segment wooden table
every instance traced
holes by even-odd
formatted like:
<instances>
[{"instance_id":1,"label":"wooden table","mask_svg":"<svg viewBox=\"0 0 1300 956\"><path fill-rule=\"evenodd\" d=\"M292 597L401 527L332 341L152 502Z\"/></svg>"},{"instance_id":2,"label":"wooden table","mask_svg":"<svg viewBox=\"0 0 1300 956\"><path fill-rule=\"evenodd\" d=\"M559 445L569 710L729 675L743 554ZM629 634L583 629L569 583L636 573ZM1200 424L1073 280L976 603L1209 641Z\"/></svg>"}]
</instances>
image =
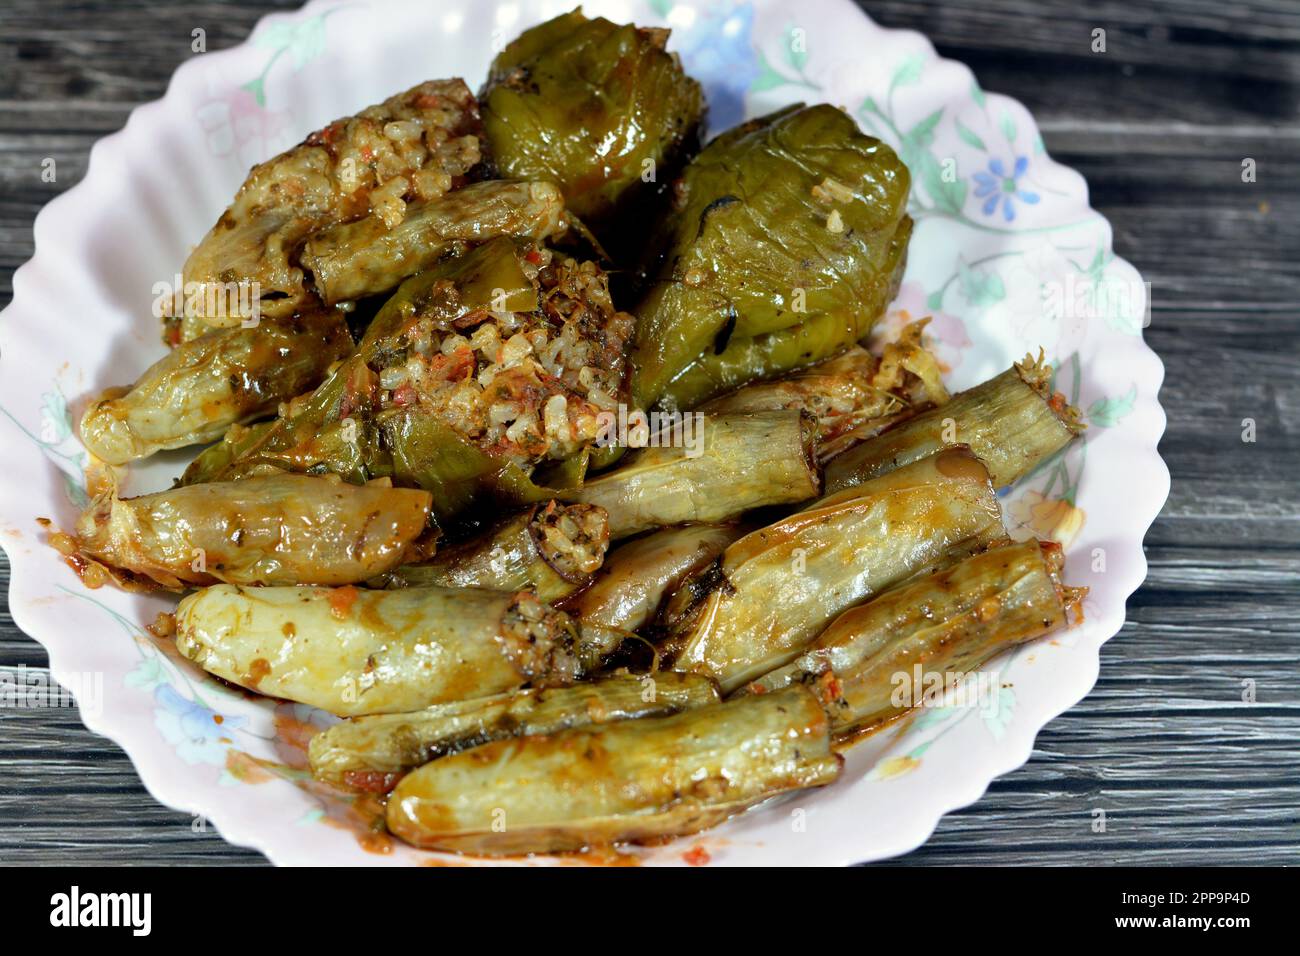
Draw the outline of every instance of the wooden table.
<instances>
[{"instance_id":1,"label":"wooden table","mask_svg":"<svg viewBox=\"0 0 1300 956\"><path fill-rule=\"evenodd\" d=\"M942 54L970 64L985 88L1016 96L1037 116L1050 153L1088 178L1094 203L1115 228L1115 248L1153 283L1153 322L1146 335L1168 368L1162 399L1170 422L1160 450L1174 474L1171 500L1147 537L1150 578L1131 601L1125 629L1103 649L1100 681L1086 700L1044 728L1028 765L996 781L978 804L945 817L928 844L900 861L909 864L1275 864L1300 862L1300 391L1300 7L1292 0L1079 3L1060 0L948 0L941 2L863 2L878 22L927 32ZM92 142L122 126L131 107L160 97L175 66L190 55L190 30L201 25L213 50L241 42L263 12L297 5L259 0L194 4L131 0L6 0L0 32L0 304L10 299L12 271L32 254L31 222L42 204L81 178ZM0 826L7 864L100 863L257 863L261 855L229 846L215 832L192 833L190 818L154 802L117 746L84 730L74 711L0 710ZM44 667L44 649L18 631L0 604L0 667ZM41 159L57 159L58 185L41 182ZM1094 835L1090 825L1094 808L1106 809L1109 832ZM1091 53L1091 31L1107 30L1107 53ZM1257 443L1239 439L1244 417L1257 420ZM1257 681L1258 702L1242 703L1241 681ZM1241 162L1256 159L1257 182L1241 182ZM7 567L0 557L0 593L7 593Z\"/></svg>"}]
</instances>

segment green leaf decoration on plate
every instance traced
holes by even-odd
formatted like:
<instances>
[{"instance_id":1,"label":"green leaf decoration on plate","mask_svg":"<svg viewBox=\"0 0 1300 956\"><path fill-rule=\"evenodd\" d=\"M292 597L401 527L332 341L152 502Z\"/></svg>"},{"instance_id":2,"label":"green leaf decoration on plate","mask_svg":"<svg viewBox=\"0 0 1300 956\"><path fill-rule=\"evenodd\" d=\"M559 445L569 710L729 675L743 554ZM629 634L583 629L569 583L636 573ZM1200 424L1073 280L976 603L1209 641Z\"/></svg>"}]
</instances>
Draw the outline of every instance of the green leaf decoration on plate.
<instances>
[{"instance_id":1,"label":"green leaf decoration on plate","mask_svg":"<svg viewBox=\"0 0 1300 956\"><path fill-rule=\"evenodd\" d=\"M44 443L52 445L59 444L71 435L71 422L65 399L60 391L42 393L42 433L41 438Z\"/></svg>"},{"instance_id":2,"label":"green leaf decoration on plate","mask_svg":"<svg viewBox=\"0 0 1300 956\"><path fill-rule=\"evenodd\" d=\"M1104 247L1098 247L1088 267L1082 271L1094 284L1102 282L1103 275L1110 258L1111 258Z\"/></svg>"},{"instance_id":3,"label":"green leaf decoration on plate","mask_svg":"<svg viewBox=\"0 0 1300 956\"><path fill-rule=\"evenodd\" d=\"M758 51L757 56L760 73L750 86L750 92L760 92L786 85L787 79L775 70L762 52Z\"/></svg>"},{"instance_id":4,"label":"green leaf decoration on plate","mask_svg":"<svg viewBox=\"0 0 1300 956\"><path fill-rule=\"evenodd\" d=\"M890 91L900 86L913 84L918 82L921 76L924 64L923 56L917 54L913 54L904 59L895 72L891 80Z\"/></svg>"},{"instance_id":5,"label":"green leaf decoration on plate","mask_svg":"<svg viewBox=\"0 0 1300 956\"><path fill-rule=\"evenodd\" d=\"M967 127L958 120L954 120L955 129L958 135L964 142L973 147L982 151L987 152L987 147L982 138Z\"/></svg>"},{"instance_id":6,"label":"green leaf decoration on plate","mask_svg":"<svg viewBox=\"0 0 1300 956\"><path fill-rule=\"evenodd\" d=\"M986 271L977 272L964 263L959 266L958 276L962 295L975 307L986 307L996 304L1005 298L1006 292L1003 280L996 272Z\"/></svg>"},{"instance_id":7,"label":"green leaf decoration on plate","mask_svg":"<svg viewBox=\"0 0 1300 956\"><path fill-rule=\"evenodd\" d=\"M1101 427L1112 427L1116 425L1133 410L1137 395L1136 384L1133 384L1128 391L1121 396L1110 398L1103 398L1096 401L1088 408L1087 413L1089 423Z\"/></svg>"},{"instance_id":8,"label":"green leaf decoration on plate","mask_svg":"<svg viewBox=\"0 0 1300 956\"><path fill-rule=\"evenodd\" d=\"M808 53L805 47L806 37L801 28L792 26L787 29L785 36L785 45L789 63L795 70L802 74L808 60Z\"/></svg>"},{"instance_id":9,"label":"green leaf decoration on plate","mask_svg":"<svg viewBox=\"0 0 1300 956\"><path fill-rule=\"evenodd\" d=\"M1017 128L1009 113L1004 111L1001 117L1000 124L1000 129L1008 143L1013 143L1017 136Z\"/></svg>"},{"instance_id":10,"label":"green leaf decoration on plate","mask_svg":"<svg viewBox=\"0 0 1300 956\"><path fill-rule=\"evenodd\" d=\"M918 730L937 725L946 721L954 714L954 708L942 706L922 707L920 713L913 722L912 729Z\"/></svg>"},{"instance_id":11,"label":"green leaf decoration on plate","mask_svg":"<svg viewBox=\"0 0 1300 956\"><path fill-rule=\"evenodd\" d=\"M1016 704L1016 695L1012 688L1003 686L999 688L996 699L996 706L992 708L981 708L981 716L985 726L996 740L1001 740L1004 735L1014 716Z\"/></svg>"},{"instance_id":12,"label":"green leaf decoration on plate","mask_svg":"<svg viewBox=\"0 0 1300 956\"><path fill-rule=\"evenodd\" d=\"M325 29L324 16L306 20L295 29L288 45L293 57L294 69L300 69L323 52L325 47Z\"/></svg>"},{"instance_id":13,"label":"green leaf decoration on plate","mask_svg":"<svg viewBox=\"0 0 1300 956\"><path fill-rule=\"evenodd\" d=\"M247 90L253 95L256 102L259 107L265 107L266 103L265 98L264 86L265 74L241 85L241 88Z\"/></svg>"},{"instance_id":14,"label":"green leaf decoration on plate","mask_svg":"<svg viewBox=\"0 0 1300 956\"><path fill-rule=\"evenodd\" d=\"M301 69L324 52L326 36L325 19L340 7L298 23L276 22L258 34L252 41L259 48L270 50L272 54L257 77L240 85L251 93L259 107L266 107L265 81L274 65L284 53L290 52L295 72Z\"/></svg>"},{"instance_id":15,"label":"green leaf decoration on plate","mask_svg":"<svg viewBox=\"0 0 1300 956\"><path fill-rule=\"evenodd\" d=\"M261 48L277 51L289 45L295 32L296 28L294 24L286 22L280 22L271 24L254 38L254 44Z\"/></svg>"},{"instance_id":16,"label":"green leaf decoration on plate","mask_svg":"<svg viewBox=\"0 0 1300 956\"><path fill-rule=\"evenodd\" d=\"M148 690L165 681L166 677L158 656L149 656L141 659L139 665L124 677L124 683L129 687Z\"/></svg>"},{"instance_id":17,"label":"green leaf decoration on plate","mask_svg":"<svg viewBox=\"0 0 1300 956\"><path fill-rule=\"evenodd\" d=\"M965 203L968 185L964 180L945 177L943 167L933 155L927 152L922 157L920 161L921 178L926 190L939 210L954 216L960 216Z\"/></svg>"},{"instance_id":18,"label":"green leaf decoration on plate","mask_svg":"<svg viewBox=\"0 0 1300 956\"><path fill-rule=\"evenodd\" d=\"M934 130L942 118L944 110L940 108L930 114L914 126L904 137L904 148L918 149L930 146L934 140Z\"/></svg>"}]
</instances>

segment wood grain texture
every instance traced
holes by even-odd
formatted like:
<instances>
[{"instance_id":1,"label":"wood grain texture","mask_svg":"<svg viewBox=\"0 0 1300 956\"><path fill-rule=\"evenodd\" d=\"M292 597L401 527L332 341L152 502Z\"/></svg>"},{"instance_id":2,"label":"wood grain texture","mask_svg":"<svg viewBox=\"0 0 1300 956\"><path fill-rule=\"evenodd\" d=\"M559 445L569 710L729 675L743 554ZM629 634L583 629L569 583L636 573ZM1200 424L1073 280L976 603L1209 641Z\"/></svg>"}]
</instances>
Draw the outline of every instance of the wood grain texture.
<instances>
[{"instance_id":1,"label":"wood grain texture","mask_svg":"<svg viewBox=\"0 0 1300 956\"><path fill-rule=\"evenodd\" d=\"M948 0L942 2L863 2L879 23L924 31L944 55L967 62L985 88L1015 96L1036 115L1052 156L1086 176L1094 204L1114 225L1116 252L1133 262L1153 285L1153 322L1146 335L1168 370L1161 398L1170 420L1161 451L1175 476L1169 503L1147 537L1149 580L1130 602L1128 624L1102 651L1101 677L1091 695L1042 731L1029 764L995 782L978 804L945 817L926 846L898 861L907 864L1279 864L1300 862L1300 433L1300 163L1300 7L1290 0L1076 3L1069 0ZM203 25L212 50L242 41L262 13L294 3L6 0L0 39L0 304L10 299L12 270L31 255L31 221L43 203L81 178L93 140L122 126L131 107L160 96L174 67L189 56L189 30ZM0 827L7 864L96 863L227 864L263 860L151 800L121 750L84 730L73 710L0 710ZM43 668L44 650L16 630L0 602L0 668ZM50 155L59 163L58 186L40 182L40 160ZM1258 182L1242 184L1239 163L1247 156L1258 161ZM1107 29L1107 54L1090 52L1091 30ZM1257 443L1240 442L1243 417L1257 420ZM1244 679L1257 682L1257 703L1240 700ZM1106 833L1091 829L1096 809L1106 810ZM7 592L7 569L0 558L0 592Z\"/></svg>"}]
</instances>

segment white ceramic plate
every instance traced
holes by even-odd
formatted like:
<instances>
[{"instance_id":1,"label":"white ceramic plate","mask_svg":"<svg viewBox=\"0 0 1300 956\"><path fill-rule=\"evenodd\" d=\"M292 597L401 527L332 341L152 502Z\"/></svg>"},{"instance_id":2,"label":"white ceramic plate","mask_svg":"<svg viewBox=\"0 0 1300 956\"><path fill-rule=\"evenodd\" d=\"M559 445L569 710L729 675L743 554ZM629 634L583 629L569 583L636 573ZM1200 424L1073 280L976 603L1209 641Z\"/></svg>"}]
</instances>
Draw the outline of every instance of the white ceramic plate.
<instances>
[{"instance_id":1,"label":"white ceramic plate","mask_svg":"<svg viewBox=\"0 0 1300 956\"><path fill-rule=\"evenodd\" d=\"M1166 498L1169 475L1156 450L1165 420L1157 399L1163 367L1141 338L1146 295L1136 270L1112 254L1110 225L1089 207L1085 181L1047 156L1032 117L1015 101L980 90L967 67L938 57L921 34L878 28L846 0L650 2L586 2L588 14L674 27L670 44L708 91L712 132L793 101L831 101L897 148L913 172L915 230L903 289L882 328L927 314L953 389L978 383L1040 345L1058 367L1056 386L1087 413L1087 437L1003 498L1009 527L1066 543L1069 582L1090 587L1086 624L992 663L992 694L934 709L853 749L837 785L767 804L706 834L626 854L652 863L841 864L898 855L924 842L943 813L975 801L993 778L1025 762L1039 728L1087 694L1097 675L1099 646L1122 626L1126 598L1144 579L1143 535ZM124 130L95 145L84 181L48 205L35 222L36 256L14 276L15 298L0 320L0 434L7 452L0 478L0 540L12 561L11 608L17 624L47 647L55 679L79 692L84 722L124 747L153 796L280 863L412 863L451 860L364 835L366 810L314 787L303 772L303 739L328 718L305 707L253 701L216 684L141 630L167 600L85 588L43 541L38 515L69 527L84 499L84 454L71 427L89 395L132 379L163 352L150 310L154 283L171 281L191 247L213 222L253 163L295 143L312 129L429 77L460 76L479 84L493 52L522 29L571 7L572 2L317 0L296 14L267 16L248 42L230 51L197 55L178 70L164 99L134 110ZM129 493L165 488L189 457L172 453L132 472Z\"/></svg>"}]
</instances>

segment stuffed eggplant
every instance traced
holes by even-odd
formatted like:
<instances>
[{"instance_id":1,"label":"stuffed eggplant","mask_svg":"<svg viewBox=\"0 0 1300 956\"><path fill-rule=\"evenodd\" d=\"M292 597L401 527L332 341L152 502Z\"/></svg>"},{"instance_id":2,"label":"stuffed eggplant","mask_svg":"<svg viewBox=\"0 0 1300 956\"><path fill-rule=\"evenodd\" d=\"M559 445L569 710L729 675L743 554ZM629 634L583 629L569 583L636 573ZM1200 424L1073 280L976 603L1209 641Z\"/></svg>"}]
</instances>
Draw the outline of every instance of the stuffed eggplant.
<instances>
[{"instance_id":1,"label":"stuffed eggplant","mask_svg":"<svg viewBox=\"0 0 1300 956\"><path fill-rule=\"evenodd\" d=\"M454 516L482 493L520 504L555 497L531 480L536 468L582 458L602 435L602 415L616 408L624 391L624 345L631 332L632 317L613 309L604 274L595 264L558 257L532 244L500 237L405 282L376 315L356 351L312 395L292 404L284 418L226 468L225 477L255 474L267 467L298 471L330 471L357 482L380 476L431 491L439 518Z\"/></svg>"},{"instance_id":2,"label":"stuffed eggplant","mask_svg":"<svg viewBox=\"0 0 1300 956\"><path fill-rule=\"evenodd\" d=\"M842 611L907 578L984 547L1005 537L1000 510L985 467L967 449L950 449L852 489L825 498L732 544L700 582L690 585L694 606L676 623L668 645L675 669L702 673L718 681L725 694L794 658Z\"/></svg>"},{"instance_id":3,"label":"stuffed eggplant","mask_svg":"<svg viewBox=\"0 0 1300 956\"><path fill-rule=\"evenodd\" d=\"M797 659L745 686L745 693L770 693L792 685L807 685L817 693L830 716L833 733L841 737L877 727L917 706L942 703L942 696L1002 651L1040 637L1068 624L1071 610L1078 605L1087 589L1065 587L1060 577L1063 559L1058 546L1034 541L993 548L950 567L890 589L869 602L844 612Z\"/></svg>"},{"instance_id":4,"label":"stuffed eggplant","mask_svg":"<svg viewBox=\"0 0 1300 956\"><path fill-rule=\"evenodd\" d=\"M669 181L697 144L705 101L699 84L684 74L676 56L664 50L669 31L614 24L602 18L589 19L576 9L524 32L495 58L481 96L484 127L496 168L505 177L554 181L561 188L568 208L593 229L600 240L617 252L636 245L628 231L620 227Z\"/></svg>"},{"instance_id":5,"label":"stuffed eggplant","mask_svg":"<svg viewBox=\"0 0 1300 956\"><path fill-rule=\"evenodd\" d=\"M925 320L907 326L898 341L887 344L880 359L856 344L839 355L773 380L756 382L705 403L698 410L710 414L796 409L807 411L817 422L815 439L818 460L823 463L853 443L853 436L872 428L882 429L933 405L943 404L948 397L935 359L920 343Z\"/></svg>"},{"instance_id":6,"label":"stuffed eggplant","mask_svg":"<svg viewBox=\"0 0 1300 956\"><path fill-rule=\"evenodd\" d=\"M508 182L492 181L466 186L425 203L408 205L400 222L391 224L379 213L325 230L308 238L301 256L302 267L312 275L317 292L328 306L395 289L403 279L436 265L441 259L501 235L540 241L556 237L565 230L563 199L555 185L543 182Z\"/></svg>"},{"instance_id":7,"label":"stuffed eggplant","mask_svg":"<svg viewBox=\"0 0 1300 956\"><path fill-rule=\"evenodd\" d=\"M465 183L482 159L482 128L475 99L462 80L428 81L312 133L303 143L253 168L229 207L188 258L184 266L186 339L201 330L201 325L236 326L255 313L267 318L289 315L305 306L312 298L297 257L301 243L315 232L380 211L398 221L408 200L430 201Z\"/></svg>"},{"instance_id":8,"label":"stuffed eggplant","mask_svg":"<svg viewBox=\"0 0 1300 956\"><path fill-rule=\"evenodd\" d=\"M386 820L390 831L415 846L486 855L557 852L692 833L717 823L756 803L780 793L828 784L839 776L842 761L831 751L827 716L813 694L800 686L774 693L688 710L673 716L620 721L596 727L576 728L549 735L500 740L432 762L404 777L389 797Z\"/></svg>"},{"instance_id":9,"label":"stuffed eggplant","mask_svg":"<svg viewBox=\"0 0 1300 956\"><path fill-rule=\"evenodd\" d=\"M216 481L231 468L233 462L263 439L275 423L271 419L247 425L235 424L229 427L220 440L209 446L197 455L185 470L177 483L182 486Z\"/></svg>"},{"instance_id":10,"label":"stuffed eggplant","mask_svg":"<svg viewBox=\"0 0 1300 956\"><path fill-rule=\"evenodd\" d=\"M618 648L626 636L652 623L665 599L685 581L712 563L726 547L742 535L741 527L735 524L699 523L664 529L630 541L612 551L590 585L563 602L562 608L579 622L581 635L580 652L585 664L593 667Z\"/></svg>"},{"instance_id":11,"label":"stuffed eggplant","mask_svg":"<svg viewBox=\"0 0 1300 956\"><path fill-rule=\"evenodd\" d=\"M82 418L79 432L87 449L102 461L118 466L166 450L220 439L232 425L274 413L280 404L319 384L333 363L346 357L354 347L342 314L323 312L259 322L256 326L215 330L179 345L148 369L129 389L111 389L90 404Z\"/></svg>"},{"instance_id":12,"label":"stuffed eggplant","mask_svg":"<svg viewBox=\"0 0 1300 956\"><path fill-rule=\"evenodd\" d=\"M676 201L655 242L665 250L650 291L635 309L638 325L633 353L636 400L645 407L665 398L686 409L719 392L829 357L864 337L896 291L904 268L910 224L905 207L910 186L909 173L889 146L861 133L847 113L824 105L788 110L716 139L689 164L677 186Z\"/></svg>"},{"instance_id":13,"label":"stuffed eggplant","mask_svg":"<svg viewBox=\"0 0 1300 956\"><path fill-rule=\"evenodd\" d=\"M359 717L346 720L313 737L308 748L311 770L318 779L355 789L387 793L403 774L433 760L495 740L550 734L563 730L637 718L665 716L719 701L716 685L701 676L668 672L651 675L620 674L569 687L531 688L495 695L439 704L413 712Z\"/></svg>"},{"instance_id":14,"label":"stuffed eggplant","mask_svg":"<svg viewBox=\"0 0 1300 956\"><path fill-rule=\"evenodd\" d=\"M660 443L643 449L617 468L587 481L575 490L560 492L566 499L600 506L608 513L611 538L617 540L643 531L692 521L705 522L725 521L759 506L803 502L816 496L820 483L813 444L815 425L811 417L795 409L766 412L686 417L652 437ZM681 438L672 437L675 428Z\"/></svg>"},{"instance_id":15,"label":"stuffed eggplant","mask_svg":"<svg viewBox=\"0 0 1300 956\"><path fill-rule=\"evenodd\" d=\"M528 592L511 593L472 589L420 588L386 590L273 587L250 588L219 584L183 598L176 612L176 649L215 676L263 694L308 704L341 716L414 711L434 704L495 694L531 683L542 686L570 684L579 676L570 621Z\"/></svg>"},{"instance_id":16,"label":"stuffed eggplant","mask_svg":"<svg viewBox=\"0 0 1300 956\"><path fill-rule=\"evenodd\" d=\"M602 508L583 504L563 505L553 501L543 505L535 505L475 539L441 550L429 561L398 568L391 577L390 586L472 587L511 591L529 588L543 601L554 602L583 588L601 566L609 541L608 519Z\"/></svg>"},{"instance_id":17,"label":"stuffed eggplant","mask_svg":"<svg viewBox=\"0 0 1300 956\"><path fill-rule=\"evenodd\" d=\"M991 380L954 396L950 402L910 418L832 459L826 467L827 491L832 492L865 481L952 445L965 444L988 466L995 488L1010 485L1066 446L1084 429L1078 411L1050 387L1051 371L1040 358L1027 358Z\"/></svg>"},{"instance_id":18,"label":"stuffed eggplant","mask_svg":"<svg viewBox=\"0 0 1300 956\"><path fill-rule=\"evenodd\" d=\"M120 583L174 589L224 582L247 585L348 584L364 581L394 569L406 560L418 559L430 512L430 494L417 489L350 485L332 478L280 474L229 482L198 484L133 498L121 498L109 491L95 498L77 521L75 539L80 561L99 564Z\"/></svg>"}]
</instances>

